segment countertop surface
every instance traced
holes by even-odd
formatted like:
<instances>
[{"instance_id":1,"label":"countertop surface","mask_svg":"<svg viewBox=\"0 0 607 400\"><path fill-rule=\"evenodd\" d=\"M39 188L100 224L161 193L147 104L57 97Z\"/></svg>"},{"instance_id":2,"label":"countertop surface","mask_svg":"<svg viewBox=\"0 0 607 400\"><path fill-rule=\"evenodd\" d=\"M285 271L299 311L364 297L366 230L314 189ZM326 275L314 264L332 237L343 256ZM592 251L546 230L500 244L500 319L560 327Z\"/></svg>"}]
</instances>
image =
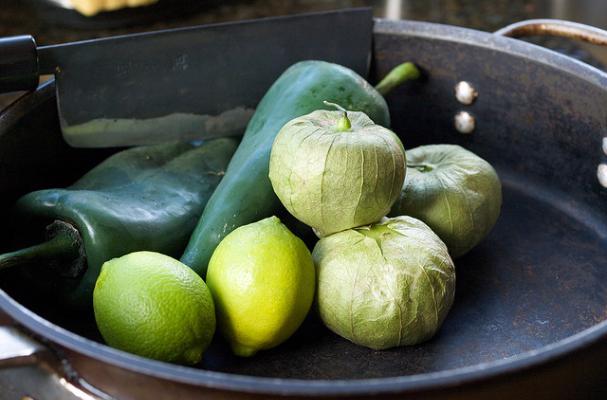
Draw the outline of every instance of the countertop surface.
<instances>
[{"instance_id":1,"label":"countertop surface","mask_svg":"<svg viewBox=\"0 0 607 400\"><path fill-rule=\"evenodd\" d=\"M394 1L384 0L296 0L292 1L272 0L236 1L208 1L184 2L198 4L191 7L192 11L179 15L167 10L160 10L156 18L141 15L139 19L135 10L126 15L117 15L116 19L129 19L120 27L106 28L112 24L112 12L91 19L79 18L75 12L60 11L44 5L44 0L3 0L3 5L0 11L0 37L19 34L33 34L41 45L108 36L117 34L207 23L246 19L349 7L371 6L376 17L431 21L492 31L510 23L525 19L553 16L579 20L573 13L554 6L558 2L521 0L505 1L459 1L445 0L441 1L425 0ZM173 13L171 18L161 17Z\"/></svg>"},{"instance_id":2,"label":"countertop surface","mask_svg":"<svg viewBox=\"0 0 607 400\"><path fill-rule=\"evenodd\" d=\"M371 6L376 16L384 18L420 20L454 25L489 31L494 31L507 24L530 18L556 18L573 20L605 28L607 24L607 2L599 0L510 0L409 0L401 1L379 0L297 0L289 1L276 0L222 1L183 1L179 11L160 9L153 17L134 9L126 15L120 13L114 18L110 12L91 19L80 17L74 12L61 11L44 5L44 0L4 0L0 13L0 36L28 33L34 35L40 45L100 37L117 34L199 24L237 20L350 7ZM113 28L106 27L123 22L121 26Z\"/></svg>"}]
</instances>

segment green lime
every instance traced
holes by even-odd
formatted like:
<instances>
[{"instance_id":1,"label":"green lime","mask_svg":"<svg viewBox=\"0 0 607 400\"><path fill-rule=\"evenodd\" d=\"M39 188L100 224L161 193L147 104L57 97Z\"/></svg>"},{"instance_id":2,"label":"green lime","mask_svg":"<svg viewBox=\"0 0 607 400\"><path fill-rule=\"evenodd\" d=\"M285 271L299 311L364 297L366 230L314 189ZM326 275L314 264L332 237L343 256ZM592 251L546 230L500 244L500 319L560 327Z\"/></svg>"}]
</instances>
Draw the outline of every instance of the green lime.
<instances>
[{"instance_id":1,"label":"green lime","mask_svg":"<svg viewBox=\"0 0 607 400\"><path fill-rule=\"evenodd\" d=\"M213 300L209 291L203 280L187 266L168 256L152 252L136 252L105 262L95 286L93 298L95 317L99 329L104 339L110 346L142 356L164 361L192 364L199 362L204 351L210 343L214 333L216 324Z\"/></svg>"},{"instance_id":2,"label":"green lime","mask_svg":"<svg viewBox=\"0 0 607 400\"><path fill-rule=\"evenodd\" d=\"M277 217L271 217L238 228L225 237L218 246L211 257L207 274L207 283L216 304L219 329L229 342L234 353L241 356L251 356L259 350L275 347L292 335L302 323L311 306L315 288L315 269L311 255L304 243L284 226Z\"/></svg>"}]
</instances>

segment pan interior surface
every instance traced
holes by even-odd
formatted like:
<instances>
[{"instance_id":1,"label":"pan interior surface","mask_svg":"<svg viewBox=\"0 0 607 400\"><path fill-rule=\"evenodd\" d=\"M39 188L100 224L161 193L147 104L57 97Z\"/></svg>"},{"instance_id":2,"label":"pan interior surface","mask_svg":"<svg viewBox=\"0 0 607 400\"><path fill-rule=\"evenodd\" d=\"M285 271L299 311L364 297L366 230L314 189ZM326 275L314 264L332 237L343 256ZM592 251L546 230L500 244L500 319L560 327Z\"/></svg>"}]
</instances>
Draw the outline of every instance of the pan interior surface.
<instances>
[{"instance_id":1,"label":"pan interior surface","mask_svg":"<svg viewBox=\"0 0 607 400\"><path fill-rule=\"evenodd\" d=\"M282 346L247 359L232 357L224 344L216 343L207 354L202 364L202 368L258 376L312 379L350 379L373 378L419 374L458 368L503 359L559 341L607 319L607 271L603 262L607 257L607 226L595 226L594 214L578 207L574 215L563 211L564 198L498 168L504 187L504 203L500 219L489 237L469 254L455 261L457 272L456 298L452 309L438 334L431 340L420 345L383 351L373 351L353 344L328 331L313 316L295 336Z\"/></svg>"},{"instance_id":2,"label":"pan interior surface","mask_svg":"<svg viewBox=\"0 0 607 400\"><path fill-rule=\"evenodd\" d=\"M504 189L503 211L494 230L481 244L465 256L455 261L457 272L456 298L452 309L438 334L431 340L420 345L376 352L353 344L327 330L312 312L296 334L283 345L250 358L239 358L232 355L226 343L218 336L197 368L260 377L311 379L358 379L403 376L448 370L504 359L559 341L607 319L607 270L601 261L607 258L607 227L592 210L536 182L532 182L497 165ZM48 320L95 341L102 342L91 318L79 318L63 313L43 296L33 296L27 290L8 287L7 291L19 301Z\"/></svg>"}]
</instances>

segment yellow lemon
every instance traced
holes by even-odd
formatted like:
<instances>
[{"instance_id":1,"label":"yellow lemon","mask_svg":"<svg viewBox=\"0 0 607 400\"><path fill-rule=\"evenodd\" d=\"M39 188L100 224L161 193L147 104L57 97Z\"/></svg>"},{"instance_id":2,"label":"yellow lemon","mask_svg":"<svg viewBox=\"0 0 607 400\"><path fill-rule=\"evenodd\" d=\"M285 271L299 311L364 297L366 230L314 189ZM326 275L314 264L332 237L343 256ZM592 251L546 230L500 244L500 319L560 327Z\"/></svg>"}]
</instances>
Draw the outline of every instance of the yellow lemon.
<instances>
[{"instance_id":1,"label":"yellow lemon","mask_svg":"<svg viewBox=\"0 0 607 400\"><path fill-rule=\"evenodd\" d=\"M270 217L238 228L225 237L218 246L211 257L207 274L207 282L215 303L219 329L230 343L234 353L241 356L251 356L259 350L272 348L280 344L294 333L303 321L311 306L315 288L315 270L311 254L303 242L275 217Z\"/></svg>"}]
</instances>

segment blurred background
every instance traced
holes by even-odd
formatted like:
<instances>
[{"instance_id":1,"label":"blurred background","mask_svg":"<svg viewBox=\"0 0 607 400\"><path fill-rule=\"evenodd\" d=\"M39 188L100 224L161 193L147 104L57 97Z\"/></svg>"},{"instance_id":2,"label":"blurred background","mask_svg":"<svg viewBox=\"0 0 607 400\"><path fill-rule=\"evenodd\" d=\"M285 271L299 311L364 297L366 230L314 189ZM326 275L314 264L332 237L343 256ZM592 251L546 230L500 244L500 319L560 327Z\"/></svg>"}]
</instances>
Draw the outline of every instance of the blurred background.
<instances>
[{"instance_id":1,"label":"blurred background","mask_svg":"<svg viewBox=\"0 0 607 400\"><path fill-rule=\"evenodd\" d=\"M366 6L372 7L375 16L381 18L418 20L459 26L488 31L494 31L513 22L534 18L556 18L580 22L607 29L607 1L603 0L352 0L250 0L246 1L212 0L1 0L0 13L0 36L32 34L39 45L43 45L137 32L193 25L343 8ZM577 58L603 69L607 62L607 50L594 46L556 38L531 38L530 41ZM14 96L0 96L0 109L13 100ZM124 6L111 11L103 11L103 4L115 7ZM136 7L127 7L140 2L149 4Z\"/></svg>"}]
</instances>

